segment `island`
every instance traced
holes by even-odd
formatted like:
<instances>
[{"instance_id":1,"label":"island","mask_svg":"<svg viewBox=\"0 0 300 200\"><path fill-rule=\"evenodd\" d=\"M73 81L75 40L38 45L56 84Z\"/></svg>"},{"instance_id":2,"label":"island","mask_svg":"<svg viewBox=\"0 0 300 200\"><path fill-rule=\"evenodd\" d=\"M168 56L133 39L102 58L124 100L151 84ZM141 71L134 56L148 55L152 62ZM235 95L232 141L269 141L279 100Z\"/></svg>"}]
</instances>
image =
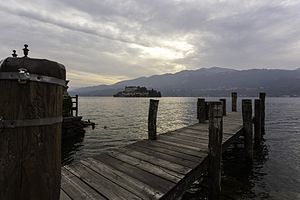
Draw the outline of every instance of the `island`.
<instances>
[{"instance_id":1,"label":"island","mask_svg":"<svg viewBox=\"0 0 300 200\"><path fill-rule=\"evenodd\" d=\"M113 97L161 97L161 92L155 90L153 89L149 90L148 91L146 87L134 86L126 86L124 91L118 92L118 93L113 95Z\"/></svg>"}]
</instances>

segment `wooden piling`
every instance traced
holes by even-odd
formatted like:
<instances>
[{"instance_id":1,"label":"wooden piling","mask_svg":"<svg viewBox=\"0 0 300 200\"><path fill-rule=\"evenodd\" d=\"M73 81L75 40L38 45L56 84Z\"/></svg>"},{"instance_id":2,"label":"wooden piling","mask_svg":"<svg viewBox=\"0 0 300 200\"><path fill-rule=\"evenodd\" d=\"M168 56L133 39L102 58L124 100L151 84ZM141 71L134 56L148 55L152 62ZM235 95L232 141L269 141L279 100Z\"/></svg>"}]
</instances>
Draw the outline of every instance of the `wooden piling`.
<instances>
[{"instance_id":1,"label":"wooden piling","mask_svg":"<svg viewBox=\"0 0 300 200\"><path fill-rule=\"evenodd\" d=\"M232 112L237 112L237 92L232 92L232 96L231 94L232 98Z\"/></svg>"},{"instance_id":2,"label":"wooden piling","mask_svg":"<svg viewBox=\"0 0 300 200\"><path fill-rule=\"evenodd\" d=\"M221 103L222 101L223 109L223 116L226 116L226 99L220 99Z\"/></svg>"},{"instance_id":3,"label":"wooden piling","mask_svg":"<svg viewBox=\"0 0 300 200\"><path fill-rule=\"evenodd\" d=\"M198 98L197 105L197 118L199 121L199 123L201 123L205 122L206 118L206 114L205 99L203 98Z\"/></svg>"},{"instance_id":4,"label":"wooden piling","mask_svg":"<svg viewBox=\"0 0 300 200\"><path fill-rule=\"evenodd\" d=\"M7 73L12 74L4 79L0 79L0 90L1 92L0 105L0 199L11 200L58 200L60 193L61 167L61 142L63 98L65 78L65 66L52 61L27 58L7 58L0 66L0 73L3 77ZM19 74L19 79L14 79L16 73ZM38 78L34 79L35 75Z\"/></svg>"},{"instance_id":5,"label":"wooden piling","mask_svg":"<svg viewBox=\"0 0 300 200\"><path fill-rule=\"evenodd\" d=\"M76 117L78 117L78 95L74 96L76 97L76 108L75 113L76 111Z\"/></svg>"},{"instance_id":6,"label":"wooden piling","mask_svg":"<svg viewBox=\"0 0 300 200\"><path fill-rule=\"evenodd\" d=\"M208 169L209 179L209 192L208 199L211 200L216 200L220 199L221 185L221 171L222 149L223 126L223 124L222 103L220 102L210 102L209 111L209 146L208 144L209 150L209 165Z\"/></svg>"},{"instance_id":7,"label":"wooden piling","mask_svg":"<svg viewBox=\"0 0 300 200\"><path fill-rule=\"evenodd\" d=\"M256 144L260 144L261 142L262 137L261 134L261 100L259 99L255 99L255 106L254 111L255 109L254 120L254 140Z\"/></svg>"},{"instance_id":8,"label":"wooden piling","mask_svg":"<svg viewBox=\"0 0 300 200\"><path fill-rule=\"evenodd\" d=\"M209 120L209 102L205 102L205 119L208 120Z\"/></svg>"},{"instance_id":9,"label":"wooden piling","mask_svg":"<svg viewBox=\"0 0 300 200\"><path fill-rule=\"evenodd\" d=\"M151 140L156 140L157 134L157 129L156 125L157 117L157 113L159 100L150 99L149 113L148 118L148 139Z\"/></svg>"},{"instance_id":10,"label":"wooden piling","mask_svg":"<svg viewBox=\"0 0 300 200\"><path fill-rule=\"evenodd\" d=\"M242 111L243 119L244 137L244 141L246 154L246 158L248 161L252 161L253 159L253 136L252 117L252 100L250 99L245 99L243 100L242 101Z\"/></svg>"},{"instance_id":11,"label":"wooden piling","mask_svg":"<svg viewBox=\"0 0 300 200\"><path fill-rule=\"evenodd\" d=\"M262 135L265 134L265 100L266 94L265 92L261 92L260 94L259 92L259 97L261 101L261 131Z\"/></svg>"}]
</instances>

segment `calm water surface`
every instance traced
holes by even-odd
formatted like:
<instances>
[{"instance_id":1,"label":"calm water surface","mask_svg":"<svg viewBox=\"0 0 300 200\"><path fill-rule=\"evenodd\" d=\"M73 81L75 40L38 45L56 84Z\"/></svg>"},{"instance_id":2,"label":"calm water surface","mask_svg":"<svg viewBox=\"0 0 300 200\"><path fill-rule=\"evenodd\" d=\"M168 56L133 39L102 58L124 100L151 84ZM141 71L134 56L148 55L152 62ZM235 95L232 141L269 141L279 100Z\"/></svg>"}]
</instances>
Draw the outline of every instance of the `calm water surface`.
<instances>
[{"instance_id":1,"label":"calm water surface","mask_svg":"<svg viewBox=\"0 0 300 200\"><path fill-rule=\"evenodd\" d=\"M222 182L223 199L268 199L289 200L300 199L300 98L266 98L266 132L264 144L255 152L255 160L253 166L249 167L243 159L243 149L238 146L230 149L224 154ZM121 98L99 97L81 97L79 101L79 112L85 119L89 119L97 124L94 130L88 128L84 138L77 138L64 144L63 151L64 163L68 163L74 160L92 156L108 149L119 147L147 137L147 123L149 100L148 98ZM162 133L195 123L196 123L196 98L181 97L171 98L161 98L159 103L158 118L158 133ZM195 184L191 190L184 196L184 199L205 199L205 195L201 197L204 192L199 185ZM228 107L229 109L229 99L227 99ZM213 98L209 100L217 100Z\"/></svg>"}]
</instances>

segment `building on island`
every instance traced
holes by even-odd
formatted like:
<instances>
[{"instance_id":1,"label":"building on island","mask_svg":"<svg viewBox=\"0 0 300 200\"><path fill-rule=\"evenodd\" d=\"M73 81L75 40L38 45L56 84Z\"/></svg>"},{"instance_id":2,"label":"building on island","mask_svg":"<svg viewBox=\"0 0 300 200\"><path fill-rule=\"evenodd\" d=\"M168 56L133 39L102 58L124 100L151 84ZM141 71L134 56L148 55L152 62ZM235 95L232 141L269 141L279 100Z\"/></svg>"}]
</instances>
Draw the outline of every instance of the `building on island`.
<instances>
[{"instance_id":1,"label":"building on island","mask_svg":"<svg viewBox=\"0 0 300 200\"><path fill-rule=\"evenodd\" d=\"M161 97L161 92L155 90L153 89L149 90L148 91L146 87L134 86L126 86L124 90L112 96L117 97Z\"/></svg>"}]
</instances>

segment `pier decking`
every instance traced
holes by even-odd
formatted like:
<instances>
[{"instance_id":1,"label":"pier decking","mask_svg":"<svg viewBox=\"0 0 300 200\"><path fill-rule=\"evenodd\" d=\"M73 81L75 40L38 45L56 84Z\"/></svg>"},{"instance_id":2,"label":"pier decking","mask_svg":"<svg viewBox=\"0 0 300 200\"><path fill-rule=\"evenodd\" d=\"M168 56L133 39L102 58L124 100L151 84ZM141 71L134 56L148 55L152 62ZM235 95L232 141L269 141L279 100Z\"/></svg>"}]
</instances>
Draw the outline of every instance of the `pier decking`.
<instances>
[{"instance_id":1,"label":"pier decking","mask_svg":"<svg viewBox=\"0 0 300 200\"><path fill-rule=\"evenodd\" d=\"M162 134L157 136L157 140L144 140L107 152L102 153L94 157L78 161L62 168L61 191L61 200L94 199L122 199L126 200L130 199L178 199L190 185L204 173L207 171L208 159L208 145L209 141L208 130L208 122L196 124L173 131ZM232 112L223 117L223 151L238 137L242 134L243 126L242 113Z\"/></svg>"}]
</instances>

